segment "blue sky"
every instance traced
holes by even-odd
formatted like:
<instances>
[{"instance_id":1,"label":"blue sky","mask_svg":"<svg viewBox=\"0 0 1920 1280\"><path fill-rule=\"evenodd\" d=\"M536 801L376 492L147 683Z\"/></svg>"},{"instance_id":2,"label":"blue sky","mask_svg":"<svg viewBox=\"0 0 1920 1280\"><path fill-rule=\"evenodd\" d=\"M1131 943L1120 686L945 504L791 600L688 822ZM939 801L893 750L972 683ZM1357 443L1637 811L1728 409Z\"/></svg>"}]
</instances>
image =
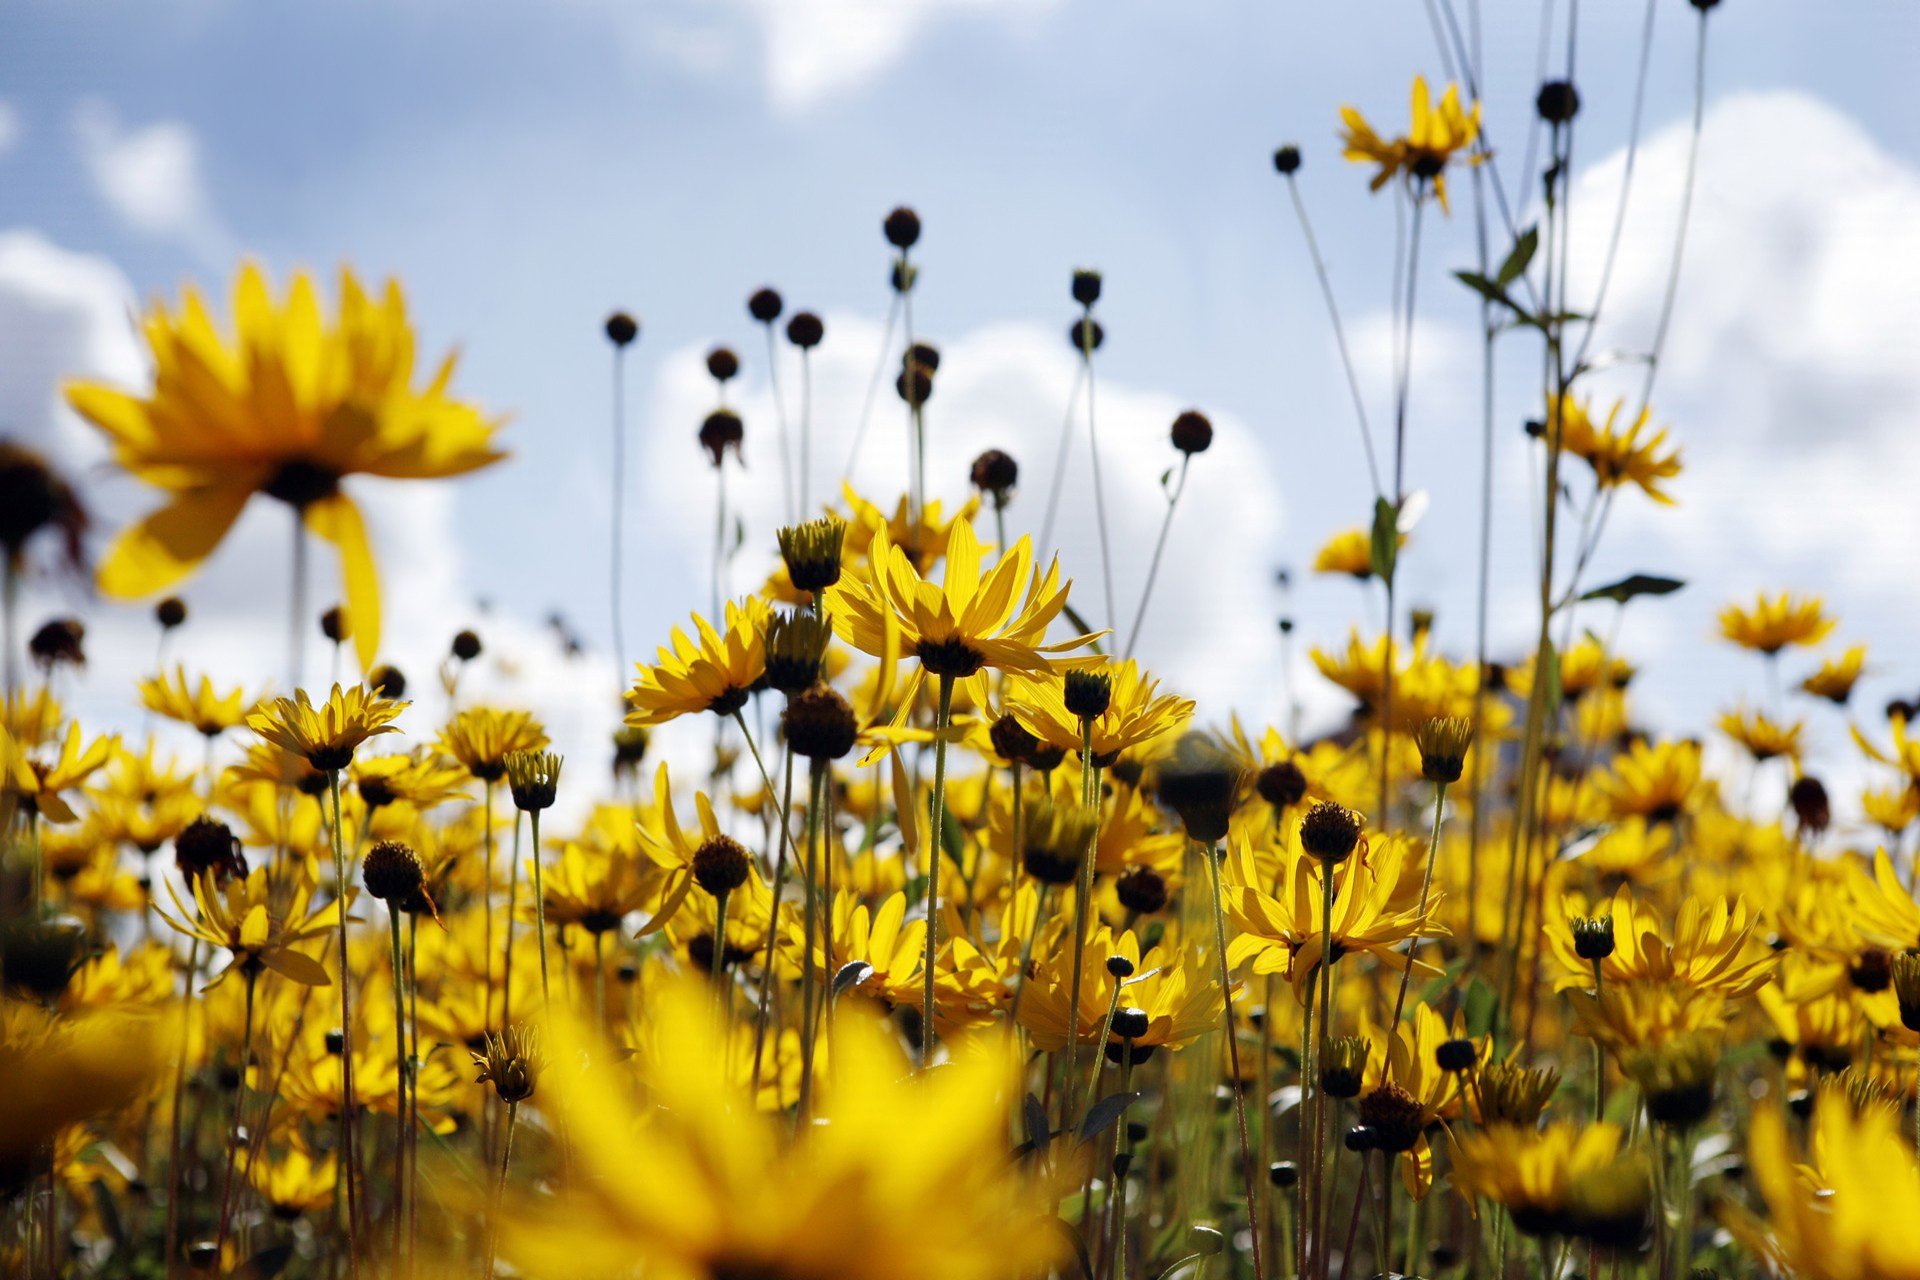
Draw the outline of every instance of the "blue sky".
<instances>
[{"instance_id":1,"label":"blue sky","mask_svg":"<svg viewBox=\"0 0 1920 1280\"><path fill-rule=\"evenodd\" d=\"M1014 523L1035 522L1070 381L1068 271L1103 269L1102 421L1121 506L1122 584L1136 584L1154 526L1166 420L1191 403L1216 415L1223 443L1199 462L1143 655L1223 715L1230 701L1270 716L1279 697L1271 568L1303 561L1326 532L1365 519L1370 493L1323 311L1270 151L1292 140L1377 416L1384 416L1393 205L1339 159L1333 133L1342 102L1398 125L1412 73L1444 74L1422 3L1096 3L1086 0L673 0L657 3L69 4L16 1L0 19L1 226L61 252L19 255L0 277L0 333L32 332L45 357L0 373L4 429L52 440L79 466L95 458L51 403L57 361L137 377L120 299L227 280L238 257L401 275L432 347L462 346L464 390L513 416L514 461L443 494L397 493L376 518L397 606L394 651L423 667L485 597L524 698L567 701L583 726L606 713L604 578L607 356L597 325L612 306L637 312L630 635L646 645L704 598L710 492L691 437L712 398L696 359L715 340L743 351L750 463L774 459L761 347L742 303L763 282L829 318L821 372L822 435L838 441L859 401L887 300L879 216L904 200L926 219L918 328L949 350L952 381L935 396L936 489L959 496L966 456L987 442L1015 452L1028 477ZM1911 583L1919 304L1920 116L1911 107L1920 13L1908 0L1728 0L1711 19L1709 120L1696 233L1658 410L1688 452L1678 513L1625 503L1594 572L1669 571L1701 584L1628 628L1628 649L1655 662L1648 708L1679 725L1757 689L1756 673L1707 641L1713 606L1759 587L1827 588L1851 638L1875 645L1871 706L1920 680L1899 658L1920 636L1898 587ZM1443 273L1470 260L1465 205L1426 242L1409 479L1434 499L1408 557L1409 600L1438 605L1444 643L1470 649L1478 394L1471 299ZM1697 15L1683 0L1659 0L1640 179L1607 342L1643 346L1671 225ZM1611 210L1643 6L1580 5L1580 208ZM245 665L285 607L248 576L284 553L270 519L256 512L206 581L209 652ZM1511 186L1529 119L1541 6L1486 2L1487 121ZM1517 647L1525 635L1524 380L1503 380L1498 636ZM1334 641L1364 609L1351 584L1315 581L1299 590L1303 632ZM1064 554L1086 593L1099 578L1077 471ZM539 618L562 608L597 652L570 666L544 650ZM901 474L883 442L855 478L882 491ZM109 483L99 500L111 516L138 509L141 495ZM1605 218L1587 217L1576 242L1597 250ZM766 508L748 530L764 546L776 521Z\"/></svg>"}]
</instances>

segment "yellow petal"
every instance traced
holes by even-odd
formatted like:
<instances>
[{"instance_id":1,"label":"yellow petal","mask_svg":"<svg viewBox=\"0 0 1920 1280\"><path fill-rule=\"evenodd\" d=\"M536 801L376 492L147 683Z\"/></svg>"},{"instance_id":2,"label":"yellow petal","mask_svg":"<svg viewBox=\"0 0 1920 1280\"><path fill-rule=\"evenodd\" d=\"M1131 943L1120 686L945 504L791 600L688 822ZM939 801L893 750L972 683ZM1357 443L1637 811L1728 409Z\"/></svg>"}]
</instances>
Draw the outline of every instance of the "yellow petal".
<instances>
[{"instance_id":1,"label":"yellow petal","mask_svg":"<svg viewBox=\"0 0 1920 1280\"><path fill-rule=\"evenodd\" d=\"M363 520L354 502L339 491L306 508L306 525L316 535L335 545L339 553L343 582L343 592L356 655L363 671L370 670L377 656L381 622L379 587L372 551Z\"/></svg>"},{"instance_id":2,"label":"yellow petal","mask_svg":"<svg viewBox=\"0 0 1920 1280\"><path fill-rule=\"evenodd\" d=\"M103 593L120 598L133 598L164 591L188 575L212 552L240 514L252 492L251 484L230 485L190 490L121 532L99 570L98 584Z\"/></svg>"}]
</instances>

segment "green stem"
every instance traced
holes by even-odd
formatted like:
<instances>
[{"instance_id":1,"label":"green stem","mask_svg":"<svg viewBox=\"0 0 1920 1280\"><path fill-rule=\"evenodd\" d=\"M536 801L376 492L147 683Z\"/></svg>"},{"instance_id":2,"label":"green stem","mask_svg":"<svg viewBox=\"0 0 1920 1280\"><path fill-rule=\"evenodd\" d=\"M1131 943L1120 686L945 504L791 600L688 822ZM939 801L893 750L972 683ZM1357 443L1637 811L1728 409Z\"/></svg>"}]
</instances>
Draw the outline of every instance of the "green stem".
<instances>
[{"instance_id":1,"label":"green stem","mask_svg":"<svg viewBox=\"0 0 1920 1280\"><path fill-rule=\"evenodd\" d=\"M1441 781L1437 786L1434 820L1419 899L1417 918L1423 922L1426 915L1443 823L1447 783ZM1411 974L1419 939L1417 934L1409 943L1407 962L1399 987L1392 1019L1388 1024L1389 1033L1399 1025L1410 986Z\"/></svg>"},{"instance_id":2,"label":"green stem","mask_svg":"<svg viewBox=\"0 0 1920 1280\"><path fill-rule=\"evenodd\" d=\"M407 1041L405 992L406 980L401 941L400 908L396 899L389 902L390 944L393 975L394 1022L398 1045L396 1052L397 1117L403 1127L396 1140L394 1184L393 1276L398 1277L401 1271L405 1223L407 1134L405 1130L410 1117L408 1105L410 1067Z\"/></svg>"},{"instance_id":3,"label":"green stem","mask_svg":"<svg viewBox=\"0 0 1920 1280\"><path fill-rule=\"evenodd\" d=\"M926 918L920 1064L923 1069L931 1063L935 1036L934 1021L939 919L939 895L942 842L945 814L945 793L948 733L955 677L942 673L939 680L935 728L935 771L928 850Z\"/></svg>"},{"instance_id":4,"label":"green stem","mask_svg":"<svg viewBox=\"0 0 1920 1280\"><path fill-rule=\"evenodd\" d=\"M532 850L532 867L534 883L537 937L543 1001L546 1013L551 1013L549 966L544 909L544 896L539 827L539 809L529 812Z\"/></svg>"},{"instance_id":5,"label":"green stem","mask_svg":"<svg viewBox=\"0 0 1920 1280\"><path fill-rule=\"evenodd\" d=\"M1223 1013L1243 1169L1244 1194L1255 1280L1264 1280L1261 1222L1257 1209L1258 1184L1256 1180L1246 1115L1244 1082L1240 1070L1236 1032L1232 1009L1232 989L1227 953L1222 886L1219 864L1222 850L1216 841L1203 850L1210 872L1214 926L1221 981Z\"/></svg>"},{"instance_id":6,"label":"green stem","mask_svg":"<svg viewBox=\"0 0 1920 1280\"><path fill-rule=\"evenodd\" d=\"M498 1228L505 1185L511 1156L513 1138L519 1102L509 1102L500 1167L493 1191L491 1211L488 1218L485 1280L492 1280L494 1274L498 1235ZM596 933L596 943L600 939Z\"/></svg>"},{"instance_id":7,"label":"green stem","mask_svg":"<svg viewBox=\"0 0 1920 1280\"><path fill-rule=\"evenodd\" d=\"M340 1003L342 1022L341 1072L342 1076L342 1107L339 1119L340 1139L340 1175L345 1185L347 1208L346 1226L349 1275L357 1279L359 1272L357 1244L358 1203L357 1154L355 1150L355 1117L357 1109L353 1076L353 1025L351 999L351 969L348 938L348 875L343 846L340 771L329 770L328 779L333 812L331 839L336 876L336 911L340 949Z\"/></svg>"}]
</instances>

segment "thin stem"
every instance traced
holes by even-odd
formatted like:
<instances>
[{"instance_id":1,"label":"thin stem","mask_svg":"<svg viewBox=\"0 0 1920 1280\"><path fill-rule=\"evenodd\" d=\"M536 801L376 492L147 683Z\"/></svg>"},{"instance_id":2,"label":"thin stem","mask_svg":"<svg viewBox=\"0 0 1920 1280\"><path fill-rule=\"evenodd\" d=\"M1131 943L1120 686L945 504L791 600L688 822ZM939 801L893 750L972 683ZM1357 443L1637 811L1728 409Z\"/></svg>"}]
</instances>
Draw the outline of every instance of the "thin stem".
<instances>
[{"instance_id":1,"label":"thin stem","mask_svg":"<svg viewBox=\"0 0 1920 1280\"><path fill-rule=\"evenodd\" d=\"M1704 108L1708 21L1708 9L1699 10L1695 58L1693 103L1687 161L1673 251L1654 338L1647 358L1647 368L1640 395L1640 412L1644 412L1650 401L1675 304L1696 182Z\"/></svg>"},{"instance_id":2,"label":"thin stem","mask_svg":"<svg viewBox=\"0 0 1920 1280\"><path fill-rule=\"evenodd\" d=\"M1427 855L1416 919L1423 922L1426 915L1443 822L1447 784L1441 781L1437 786L1433 828ZM1414 959L1419 940L1417 932L1409 944L1406 968L1403 972L1391 1021L1387 1025L1389 1033L1399 1025L1410 985Z\"/></svg>"},{"instance_id":3,"label":"thin stem","mask_svg":"<svg viewBox=\"0 0 1920 1280\"><path fill-rule=\"evenodd\" d=\"M224 1143L225 1153L220 1202L220 1221L216 1244L216 1257L223 1257L233 1215L231 1199L238 1138L245 1112L246 1076L251 1051L258 969L248 960L246 972L243 1031L238 1080L236 1085L231 1128Z\"/></svg>"},{"instance_id":4,"label":"thin stem","mask_svg":"<svg viewBox=\"0 0 1920 1280\"><path fill-rule=\"evenodd\" d=\"M1138 640L1157 577L1175 510L1185 487L1192 455L1183 452L1178 478L1168 501L1149 565L1149 569L1139 605L1122 656L1123 660L1131 657Z\"/></svg>"},{"instance_id":5,"label":"thin stem","mask_svg":"<svg viewBox=\"0 0 1920 1280\"><path fill-rule=\"evenodd\" d=\"M1053 474L1050 483L1048 500L1042 522L1038 545L1045 548L1052 545L1051 533L1061 498L1072 436L1072 427L1077 415L1080 392L1087 375L1087 366L1083 361L1076 369L1076 376L1071 388L1062 426Z\"/></svg>"},{"instance_id":6,"label":"thin stem","mask_svg":"<svg viewBox=\"0 0 1920 1280\"><path fill-rule=\"evenodd\" d=\"M624 524L623 520L625 463L625 407L624 346L616 343L613 347L612 374L612 463L610 476L611 496L610 558L609 567L610 607L617 684L626 668L626 652L624 641L622 596Z\"/></svg>"},{"instance_id":7,"label":"thin stem","mask_svg":"<svg viewBox=\"0 0 1920 1280\"><path fill-rule=\"evenodd\" d=\"M779 452L781 464L782 490L788 524L796 519L793 465L789 443L787 422L778 374L778 353L773 322L764 323L768 361L768 377L771 396L774 405Z\"/></svg>"},{"instance_id":8,"label":"thin stem","mask_svg":"<svg viewBox=\"0 0 1920 1280\"><path fill-rule=\"evenodd\" d=\"M485 1280L491 1280L494 1274L498 1235L498 1228L504 1191L511 1155L513 1138L517 1117L518 1101L509 1102L500 1166L493 1192L491 1209L488 1220Z\"/></svg>"},{"instance_id":9,"label":"thin stem","mask_svg":"<svg viewBox=\"0 0 1920 1280\"><path fill-rule=\"evenodd\" d=\"M1077 1068L1080 1020L1080 1007L1086 936L1094 878L1099 835L1098 828L1097 788L1091 743L1093 720L1081 718L1081 753L1082 767L1081 804L1094 810L1096 821L1076 869L1073 948L1065 1068L1067 1085L1061 1092L1061 1127L1070 1128L1076 1118L1069 1110L1072 1080Z\"/></svg>"},{"instance_id":10,"label":"thin stem","mask_svg":"<svg viewBox=\"0 0 1920 1280\"><path fill-rule=\"evenodd\" d=\"M1323 1065L1326 1061L1333 1015L1331 987L1331 919L1335 896L1334 885L1334 864L1323 860L1320 865L1323 887L1322 949L1319 958L1319 1037L1316 1058ZM1317 1101L1314 1124L1314 1151L1313 1162L1316 1190L1318 1248L1323 1274L1327 1259L1327 1242L1325 1230L1325 1213L1329 1190L1324 1184L1326 1139L1331 1100L1317 1077L1312 1083Z\"/></svg>"},{"instance_id":11,"label":"thin stem","mask_svg":"<svg viewBox=\"0 0 1920 1280\"><path fill-rule=\"evenodd\" d=\"M1257 1186L1246 1114L1244 1081L1240 1070L1236 1029L1232 1009L1232 987L1227 955L1223 894L1219 863L1222 852L1216 841L1202 850L1209 868L1212 890L1213 919L1221 982L1223 1015L1242 1161L1244 1191L1255 1280L1263 1280L1264 1272L1261 1242L1261 1222L1257 1208Z\"/></svg>"},{"instance_id":12,"label":"thin stem","mask_svg":"<svg viewBox=\"0 0 1920 1280\"><path fill-rule=\"evenodd\" d=\"M935 726L934 776L927 874L926 921L920 1064L923 1069L931 1063L935 1036L934 1024L939 915L942 836L945 817L945 794L948 736L955 678L950 674L940 674Z\"/></svg>"},{"instance_id":13,"label":"thin stem","mask_svg":"<svg viewBox=\"0 0 1920 1280\"><path fill-rule=\"evenodd\" d=\"M539 824L539 809L534 809L529 814L531 839L537 938L544 1012L550 1015L551 1009L548 954L544 910L544 897Z\"/></svg>"},{"instance_id":14,"label":"thin stem","mask_svg":"<svg viewBox=\"0 0 1920 1280\"><path fill-rule=\"evenodd\" d=\"M200 939L194 938L190 944L181 1003L178 1043L169 1122L169 1185L165 1243L166 1268L169 1280L176 1275L179 1257L179 1235L183 1164L182 1115L185 1103L185 1091L192 1011L195 1006L193 986L199 967Z\"/></svg>"},{"instance_id":15,"label":"thin stem","mask_svg":"<svg viewBox=\"0 0 1920 1280\"><path fill-rule=\"evenodd\" d=\"M1110 538L1106 513L1098 440L1096 431L1095 396L1096 381L1092 357L1092 328L1091 307L1084 309L1080 332L1082 361L1085 368L1087 423L1098 533L1100 541L1103 580L1109 623L1118 622L1113 582Z\"/></svg>"},{"instance_id":16,"label":"thin stem","mask_svg":"<svg viewBox=\"0 0 1920 1280\"><path fill-rule=\"evenodd\" d=\"M878 390L882 382L893 335L901 308L901 293L896 289L892 295L879 346L875 367L864 396L858 423L842 476L843 484L850 480L854 465L860 456L869 425Z\"/></svg>"},{"instance_id":17,"label":"thin stem","mask_svg":"<svg viewBox=\"0 0 1920 1280\"><path fill-rule=\"evenodd\" d=\"M821 797L827 784L827 762L821 758L810 761L805 858L802 868L804 880L801 1049L802 1065L797 1117L798 1123L805 1124L809 1115L816 1036L814 1009L817 981L815 972L816 918L819 911L817 853L820 836ZM833 957L830 938L825 949L828 967ZM825 909L830 913L833 907L829 900Z\"/></svg>"},{"instance_id":18,"label":"thin stem","mask_svg":"<svg viewBox=\"0 0 1920 1280\"><path fill-rule=\"evenodd\" d=\"M811 431L811 364L810 349L802 347L800 351L801 379L801 408L799 434L799 465L797 477L798 506L797 510L800 517L804 519L809 508L810 437Z\"/></svg>"},{"instance_id":19,"label":"thin stem","mask_svg":"<svg viewBox=\"0 0 1920 1280\"><path fill-rule=\"evenodd\" d=\"M774 966L775 946L779 931L769 926L762 966L762 978L756 1009L753 1065L751 1087L757 1097L763 1063L763 1055L775 976ZM787 845L783 842L776 845L775 867L771 890L772 909L776 917L783 893L788 866ZM790 824L794 766L794 753L790 748L784 752L782 799L778 819L783 826ZM803 963L811 964L811 950L809 946Z\"/></svg>"},{"instance_id":20,"label":"thin stem","mask_svg":"<svg viewBox=\"0 0 1920 1280\"><path fill-rule=\"evenodd\" d=\"M290 579L289 678L291 688L298 689L302 683L306 637L305 614L306 609L308 546L303 514L297 506L293 511L292 565Z\"/></svg>"},{"instance_id":21,"label":"thin stem","mask_svg":"<svg viewBox=\"0 0 1920 1280\"><path fill-rule=\"evenodd\" d=\"M1034 916L1023 942L1019 967L1015 979L1015 985L1008 1016L1009 1027L1017 1028L1020 1009L1037 937L1046 916L1046 908L1052 885L1043 883L1040 887Z\"/></svg>"},{"instance_id":22,"label":"thin stem","mask_svg":"<svg viewBox=\"0 0 1920 1280\"><path fill-rule=\"evenodd\" d=\"M1376 496L1384 496L1384 490L1360 384L1349 350L1335 294L1295 176L1290 173L1287 177L1288 189L1308 250L1318 284L1327 308L1339 356L1352 401L1373 491Z\"/></svg>"},{"instance_id":23,"label":"thin stem","mask_svg":"<svg viewBox=\"0 0 1920 1280\"><path fill-rule=\"evenodd\" d=\"M715 895L715 933L711 976L716 999L727 1012L727 1021L731 1021L731 1002L728 998L728 985L725 958L730 891L724 889Z\"/></svg>"},{"instance_id":24,"label":"thin stem","mask_svg":"<svg viewBox=\"0 0 1920 1280\"><path fill-rule=\"evenodd\" d=\"M405 991L406 979L401 942L400 911L397 899L389 901L390 940L393 975L394 1023L399 1045L396 1057L397 1114L404 1127L409 1119L409 1055L407 1051ZM407 1136L403 1129L396 1142L394 1184L393 1274L397 1277L400 1273L406 1235L403 1208L406 1202Z\"/></svg>"},{"instance_id":25,"label":"thin stem","mask_svg":"<svg viewBox=\"0 0 1920 1280\"><path fill-rule=\"evenodd\" d=\"M357 1241L358 1203L357 1159L354 1139L356 1110L353 1074L353 1024L351 1000L352 979L348 940L348 875L343 846L340 777L339 770L329 770L328 779L332 808L331 840L336 877L336 911L340 952L340 1004L342 1023L342 1105L339 1119L340 1139L340 1175L345 1183L347 1206L346 1226L349 1274L357 1279L359 1272Z\"/></svg>"}]
</instances>

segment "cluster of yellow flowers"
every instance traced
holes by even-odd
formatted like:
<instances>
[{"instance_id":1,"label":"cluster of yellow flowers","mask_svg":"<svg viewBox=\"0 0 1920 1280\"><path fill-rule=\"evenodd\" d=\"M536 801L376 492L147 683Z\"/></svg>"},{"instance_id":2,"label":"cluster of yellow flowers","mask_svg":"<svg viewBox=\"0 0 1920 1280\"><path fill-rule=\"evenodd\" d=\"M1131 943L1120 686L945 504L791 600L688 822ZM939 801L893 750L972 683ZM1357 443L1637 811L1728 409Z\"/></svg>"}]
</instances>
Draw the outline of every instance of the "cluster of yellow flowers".
<instances>
[{"instance_id":1,"label":"cluster of yellow flowers","mask_svg":"<svg viewBox=\"0 0 1920 1280\"><path fill-rule=\"evenodd\" d=\"M1868 1279L1920 1276L1920 1172L1908 1119L1920 1081L1920 901L1914 896L1920 745L1899 705L1884 731L1850 725L1869 771L1867 843L1845 841L1774 668L1836 629L1818 598L1771 595L1721 613L1720 634L1768 663L1767 710L1731 709L1717 727L1747 754L1741 773L1710 771L1700 743L1638 728L1632 663L1598 635L1556 646L1546 628L1569 603L1664 591L1656 579L1597 596L1547 591L1540 646L1511 665L1446 655L1424 625L1312 650L1313 666L1353 700L1348 722L1325 735L1196 718L1196 709L1077 613L1058 563L1003 529L1012 460L983 456L963 506L911 492L891 510L849 489L762 548L766 587L691 618L631 678L608 791L563 768L535 709L413 702L379 655L378 585L345 475L449 476L496 460L493 421L451 393L449 362L421 387L398 288L375 300L348 276L331 322L303 277L280 303L248 268L225 337L197 295L146 320L158 375L146 396L81 385L71 400L169 502L119 537L100 572L110 595L163 592L208 555L254 492L278 498L339 549L364 682L268 698L165 663L138 690L147 712L204 738L202 763L170 760L152 739L91 735L63 709L58 645L0 707L0 1260L7 1275L494 1275L759 1280L1165 1275L1185 1267L1245 1276L1751 1273ZM1643 406L1595 413L1560 385L1539 425L1547 454L1586 463L1591 536L1621 489L1667 504L1681 460ZM1415 83L1411 132L1386 140L1349 109L1347 153L1445 206L1449 163L1483 158L1479 107ZM1373 526L1336 534L1314 567L1393 590L1406 504L1396 481ZM1843 717L1866 655L1851 647L1799 683L1809 714ZM648 761L653 728L710 716L711 762ZM1196 413L1174 424L1182 470L1212 439ZM903 287L917 227L888 219ZM4 547L14 575L54 508Z\"/></svg>"}]
</instances>

